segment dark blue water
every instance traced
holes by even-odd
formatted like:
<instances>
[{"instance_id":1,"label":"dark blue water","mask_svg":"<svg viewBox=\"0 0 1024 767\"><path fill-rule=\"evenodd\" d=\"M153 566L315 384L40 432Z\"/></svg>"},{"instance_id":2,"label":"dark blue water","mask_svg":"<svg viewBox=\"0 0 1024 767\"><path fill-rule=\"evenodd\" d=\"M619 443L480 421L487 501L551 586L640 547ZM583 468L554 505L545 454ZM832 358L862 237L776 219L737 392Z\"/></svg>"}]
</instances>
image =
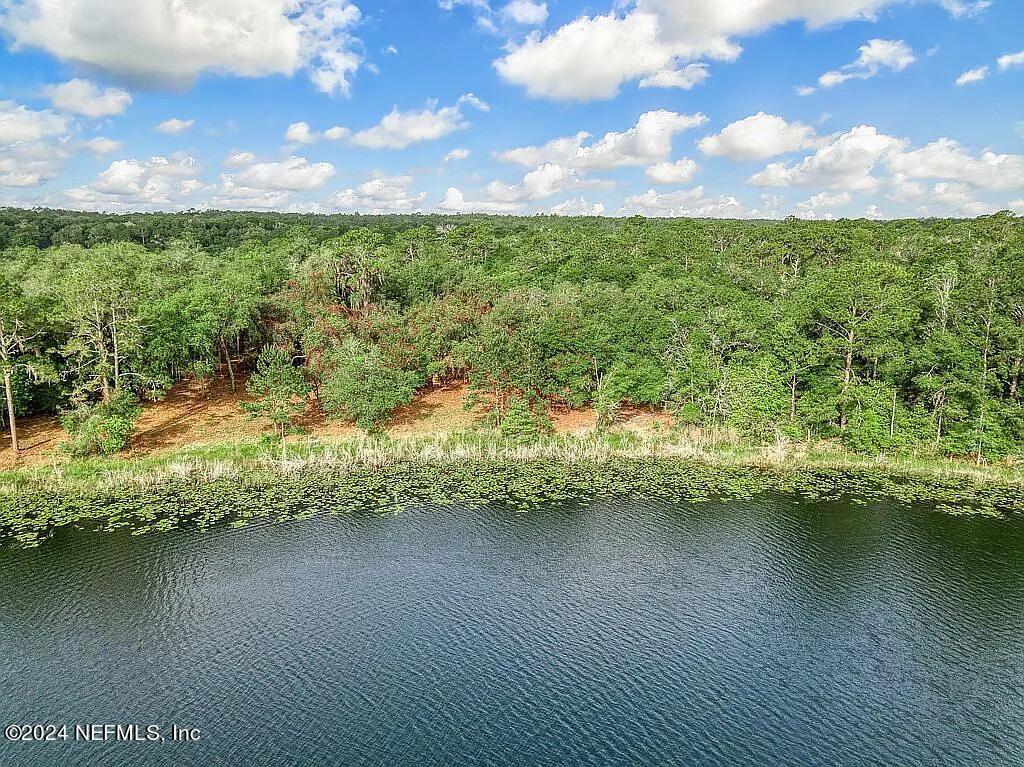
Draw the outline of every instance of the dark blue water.
<instances>
[{"instance_id":1,"label":"dark blue water","mask_svg":"<svg viewBox=\"0 0 1024 767\"><path fill-rule=\"evenodd\" d=\"M321 517L284 524L141 536L68 531L36 550L0 551L0 723L179 725L201 729L200 742L0 742L0 765L102 765L248 765L851 765L1018 765L1024 763L1024 525L1021 520L955 518L932 512L763 498L755 501L685 505L616 502L519 514L502 510L411 510L396 516Z\"/></svg>"}]
</instances>

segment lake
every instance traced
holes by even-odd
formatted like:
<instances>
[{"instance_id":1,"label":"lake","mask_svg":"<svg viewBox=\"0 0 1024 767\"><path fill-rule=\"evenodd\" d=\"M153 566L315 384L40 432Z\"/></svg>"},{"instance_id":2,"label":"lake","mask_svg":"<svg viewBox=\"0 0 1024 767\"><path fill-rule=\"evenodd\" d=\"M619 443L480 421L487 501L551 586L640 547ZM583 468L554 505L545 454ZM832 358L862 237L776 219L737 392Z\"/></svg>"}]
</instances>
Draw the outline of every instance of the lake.
<instances>
[{"instance_id":1,"label":"lake","mask_svg":"<svg viewBox=\"0 0 1024 767\"><path fill-rule=\"evenodd\" d=\"M38 549L0 549L0 724L137 724L200 729L198 742L73 742L0 743L0 765L31 766L437 765L966 765L1024 764L1024 518L958 517L876 501L858 505L763 494L752 500L700 503L624 500L548 506L524 514L501 508L413 508L392 516L364 513L143 535L63 529Z\"/></svg>"}]
</instances>

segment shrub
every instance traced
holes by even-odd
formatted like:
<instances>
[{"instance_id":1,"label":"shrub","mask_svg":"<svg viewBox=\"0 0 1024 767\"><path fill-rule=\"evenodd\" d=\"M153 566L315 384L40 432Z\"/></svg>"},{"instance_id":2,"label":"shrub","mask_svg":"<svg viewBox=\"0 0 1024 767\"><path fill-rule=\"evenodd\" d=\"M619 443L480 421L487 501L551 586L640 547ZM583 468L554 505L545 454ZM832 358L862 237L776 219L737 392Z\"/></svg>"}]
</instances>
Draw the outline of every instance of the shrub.
<instances>
[{"instance_id":1,"label":"shrub","mask_svg":"<svg viewBox=\"0 0 1024 767\"><path fill-rule=\"evenodd\" d=\"M95 455L112 455L125 449L130 442L137 419L143 410L133 392L118 391L106 402L81 406L63 414L61 422L71 438L61 447L76 457Z\"/></svg>"},{"instance_id":2,"label":"shrub","mask_svg":"<svg viewBox=\"0 0 1024 767\"><path fill-rule=\"evenodd\" d=\"M524 444L536 441L544 434L550 432L553 427L551 421L545 414L534 411L525 397L517 396L509 400L500 421L499 427L502 435L507 439L514 442Z\"/></svg>"},{"instance_id":3,"label":"shrub","mask_svg":"<svg viewBox=\"0 0 1024 767\"><path fill-rule=\"evenodd\" d=\"M776 427L785 422L788 404L786 388L781 376L766 357L754 360L745 359L738 363L730 365L724 395L727 411L726 423L746 437L758 442L770 440L776 434Z\"/></svg>"},{"instance_id":4,"label":"shrub","mask_svg":"<svg viewBox=\"0 0 1024 767\"><path fill-rule=\"evenodd\" d=\"M323 363L325 370L320 389L320 398L325 410L354 421L361 428L370 433L379 431L396 408L412 401L419 379L416 373L388 365L379 347L351 338L329 350Z\"/></svg>"},{"instance_id":5,"label":"shrub","mask_svg":"<svg viewBox=\"0 0 1024 767\"><path fill-rule=\"evenodd\" d=\"M263 415L270 421L279 435L283 438L288 428L306 408L309 388L302 371L294 366L290 357L284 351L269 345L261 353L257 362L257 368L247 383L247 391L256 397L255 401L242 403L241 408L253 415Z\"/></svg>"},{"instance_id":6,"label":"shrub","mask_svg":"<svg viewBox=\"0 0 1024 767\"><path fill-rule=\"evenodd\" d=\"M842 444L852 451L865 454L875 454L891 450L897 450L918 444L927 439L929 428L928 415L921 409L908 408L903 402L893 399L893 389L880 382L864 382L851 387L848 399L850 414L846 430L841 435Z\"/></svg>"}]
</instances>

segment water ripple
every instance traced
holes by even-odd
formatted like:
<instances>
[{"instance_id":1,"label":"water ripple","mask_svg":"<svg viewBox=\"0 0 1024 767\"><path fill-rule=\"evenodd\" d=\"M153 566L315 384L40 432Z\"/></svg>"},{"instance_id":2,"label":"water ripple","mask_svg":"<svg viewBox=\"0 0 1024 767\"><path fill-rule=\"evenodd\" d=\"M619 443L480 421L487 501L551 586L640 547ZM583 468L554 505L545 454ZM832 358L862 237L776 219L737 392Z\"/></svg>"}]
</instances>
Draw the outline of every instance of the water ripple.
<instances>
[{"instance_id":1,"label":"water ripple","mask_svg":"<svg viewBox=\"0 0 1024 767\"><path fill-rule=\"evenodd\" d=\"M923 509L893 509L878 501L863 507L765 495L755 500L697 504L627 501L549 507L526 515L503 509L413 509L398 515L355 514L144 536L65 530L43 548L0 554L0 717L6 722L129 722L199 726L205 734L200 744L0 744L0 764L34 765L412 765L897 765L901 766L1024 764L1024 522L954 517Z\"/></svg>"}]
</instances>

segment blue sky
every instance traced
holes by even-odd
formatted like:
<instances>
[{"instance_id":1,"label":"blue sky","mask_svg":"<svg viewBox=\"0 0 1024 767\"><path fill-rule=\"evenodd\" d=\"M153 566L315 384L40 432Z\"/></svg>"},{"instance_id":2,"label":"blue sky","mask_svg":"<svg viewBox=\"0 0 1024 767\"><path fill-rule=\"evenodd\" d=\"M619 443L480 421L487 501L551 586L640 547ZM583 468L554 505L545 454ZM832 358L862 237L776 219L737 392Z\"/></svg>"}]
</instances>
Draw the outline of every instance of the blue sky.
<instances>
[{"instance_id":1,"label":"blue sky","mask_svg":"<svg viewBox=\"0 0 1024 767\"><path fill-rule=\"evenodd\" d=\"M603 0L591 5L570 0L0 0L0 204L118 211L202 208L316 211L574 213L767 217L977 215L1008 208L1024 215L1024 4L1017 0Z\"/></svg>"}]
</instances>

